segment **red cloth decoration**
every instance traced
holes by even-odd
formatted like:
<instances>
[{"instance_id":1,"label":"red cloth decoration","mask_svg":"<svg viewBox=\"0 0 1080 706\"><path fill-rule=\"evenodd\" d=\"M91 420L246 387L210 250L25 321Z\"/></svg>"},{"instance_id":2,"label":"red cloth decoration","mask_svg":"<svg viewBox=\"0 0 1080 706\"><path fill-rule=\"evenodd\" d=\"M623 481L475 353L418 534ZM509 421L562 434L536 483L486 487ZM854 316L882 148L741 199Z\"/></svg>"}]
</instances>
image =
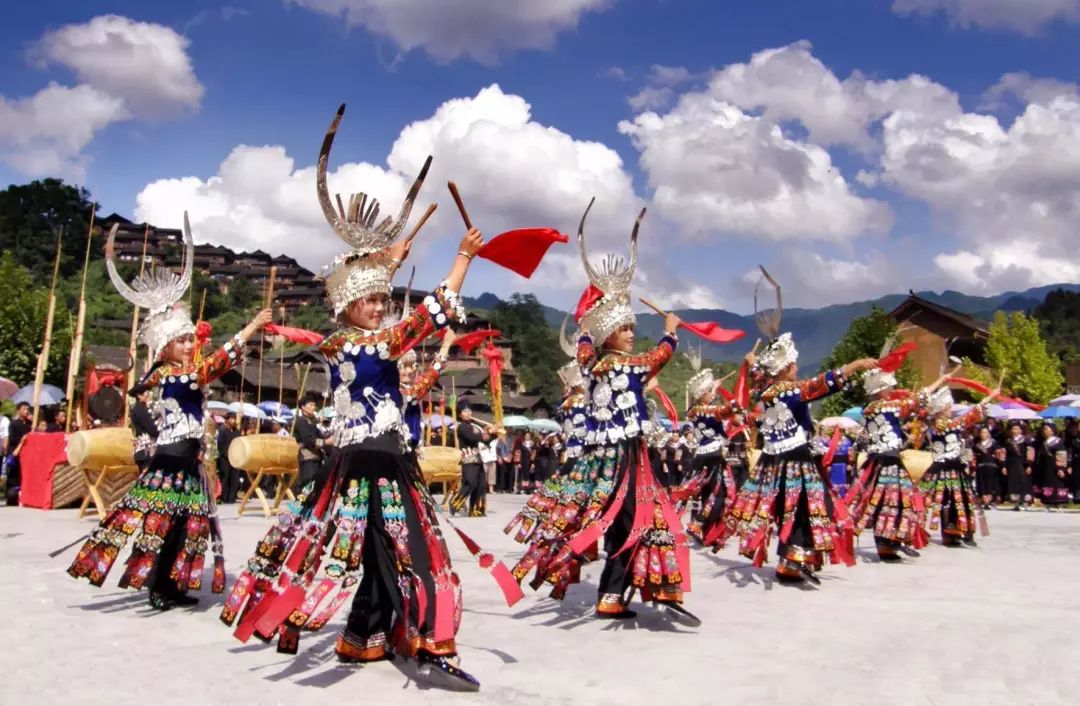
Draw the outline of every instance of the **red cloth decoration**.
<instances>
[{"instance_id":1,"label":"red cloth decoration","mask_svg":"<svg viewBox=\"0 0 1080 706\"><path fill-rule=\"evenodd\" d=\"M961 385L985 395L991 394L991 388L977 381L957 376L949 376L946 381ZM1000 397L999 400L1017 403L1034 411L1043 411L1047 406L1028 402L1020 399L1005 397Z\"/></svg>"},{"instance_id":2,"label":"red cloth decoration","mask_svg":"<svg viewBox=\"0 0 1080 706\"><path fill-rule=\"evenodd\" d=\"M57 466L66 463L66 434L59 432L31 432L25 437L19 456L20 466L22 474L19 499L20 505L43 509L52 509L53 477Z\"/></svg>"},{"instance_id":3,"label":"red cloth decoration","mask_svg":"<svg viewBox=\"0 0 1080 706\"><path fill-rule=\"evenodd\" d=\"M842 434L842 430L840 426L837 426L834 431L827 450L822 462L822 468L827 469L831 465L836 453Z\"/></svg>"},{"instance_id":4,"label":"red cloth decoration","mask_svg":"<svg viewBox=\"0 0 1080 706\"><path fill-rule=\"evenodd\" d=\"M590 284L590 286L583 292L575 309L574 317L575 323L579 325L587 312L604 296L604 292L594 285Z\"/></svg>"},{"instance_id":5,"label":"red cloth decoration","mask_svg":"<svg viewBox=\"0 0 1080 706\"><path fill-rule=\"evenodd\" d=\"M699 337L712 342L724 344L729 343L742 338L745 336L745 331L736 329L725 329L715 322L708 321L695 323L682 321L679 326L686 329Z\"/></svg>"},{"instance_id":6,"label":"red cloth decoration","mask_svg":"<svg viewBox=\"0 0 1080 706\"><path fill-rule=\"evenodd\" d=\"M732 402L736 400L735 396L732 392L721 386L718 386L716 391L728 402Z\"/></svg>"},{"instance_id":7,"label":"red cloth decoration","mask_svg":"<svg viewBox=\"0 0 1080 706\"><path fill-rule=\"evenodd\" d=\"M493 329L483 329L463 334L457 337L453 343L468 355L471 355L475 348L486 340L495 337L501 336L501 331ZM447 329L444 328L439 331L437 335L440 339L444 338Z\"/></svg>"},{"instance_id":8,"label":"red cloth decoration","mask_svg":"<svg viewBox=\"0 0 1080 706\"><path fill-rule=\"evenodd\" d=\"M200 320L197 324L195 329L196 337L199 341L205 341L209 340L212 334L212 326L208 321Z\"/></svg>"},{"instance_id":9,"label":"red cloth decoration","mask_svg":"<svg viewBox=\"0 0 1080 706\"><path fill-rule=\"evenodd\" d=\"M750 396L748 382L749 368L749 364L745 359L740 367L735 387L735 399L744 410L748 410L750 406Z\"/></svg>"},{"instance_id":10,"label":"red cloth decoration","mask_svg":"<svg viewBox=\"0 0 1080 706\"><path fill-rule=\"evenodd\" d=\"M552 228L523 228L509 231L496 236L489 241L477 252L477 256L489 260L526 278L530 278L539 265L550 246L555 243L565 243L569 241L567 236Z\"/></svg>"},{"instance_id":11,"label":"red cloth decoration","mask_svg":"<svg viewBox=\"0 0 1080 706\"><path fill-rule=\"evenodd\" d=\"M481 568L489 571L499 586L507 603L511 607L524 597L524 593L506 566L502 561L496 562L493 555L483 551L479 544L450 521L446 520L462 540L469 552L476 557Z\"/></svg>"},{"instance_id":12,"label":"red cloth decoration","mask_svg":"<svg viewBox=\"0 0 1080 706\"><path fill-rule=\"evenodd\" d=\"M324 340L324 336L316 332L296 327L290 327L269 323L264 326L264 332L271 335L281 336L294 343L300 343L306 345L315 345L320 343Z\"/></svg>"},{"instance_id":13,"label":"red cloth decoration","mask_svg":"<svg viewBox=\"0 0 1080 706\"><path fill-rule=\"evenodd\" d=\"M99 392L102 387L113 387L122 386L125 381L126 377L125 373L113 370L108 370L100 371L96 368L89 368L87 372L87 396L91 397Z\"/></svg>"},{"instance_id":14,"label":"red cloth decoration","mask_svg":"<svg viewBox=\"0 0 1080 706\"><path fill-rule=\"evenodd\" d=\"M902 365L907 356L918 347L914 342L908 342L903 344L885 356L878 360L877 367L887 373L892 373L897 371Z\"/></svg>"},{"instance_id":15,"label":"red cloth decoration","mask_svg":"<svg viewBox=\"0 0 1080 706\"><path fill-rule=\"evenodd\" d=\"M651 391L656 396L663 407L669 419L673 425L677 425L678 421L678 417L675 405L669 397L659 386L654 386Z\"/></svg>"}]
</instances>

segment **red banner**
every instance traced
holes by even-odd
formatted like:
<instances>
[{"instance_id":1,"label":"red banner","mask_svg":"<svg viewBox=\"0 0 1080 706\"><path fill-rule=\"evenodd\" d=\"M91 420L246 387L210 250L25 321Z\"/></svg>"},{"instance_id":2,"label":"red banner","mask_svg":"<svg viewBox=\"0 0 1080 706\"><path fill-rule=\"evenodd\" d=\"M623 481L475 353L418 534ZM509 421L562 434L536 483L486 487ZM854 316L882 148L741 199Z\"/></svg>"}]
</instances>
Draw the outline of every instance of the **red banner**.
<instances>
[{"instance_id":1,"label":"red banner","mask_svg":"<svg viewBox=\"0 0 1080 706\"><path fill-rule=\"evenodd\" d=\"M682 321L679 326L693 333L699 337L712 342L724 344L732 342L745 337L745 331L736 329L725 329L715 322L708 321L702 322L690 322Z\"/></svg>"},{"instance_id":2,"label":"red banner","mask_svg":"<svg viewBox=\"0 0 1080 706\"><path fill-rule=\"evenodd\" d=\"M537 268L551 245L555 243L565 243L569 241L567 236L552 228L523 228L509 231L496 236L489 241L477 252L477 256L489 260L526 278L530 278Z\"/></svg>"},{"instance_id":3,"label":"red banner","mask_svg":"<svg viewBox=\"0 0 1080 706\"><path fill-rule=\"evenodd\" d=\"M264 326L264 332L271 335L275 335L283 337L291 342L307 345L316 345L322 342L324 336L316 332L296 327L290 327L269 323Z\"/></svg>"}]
</instances>

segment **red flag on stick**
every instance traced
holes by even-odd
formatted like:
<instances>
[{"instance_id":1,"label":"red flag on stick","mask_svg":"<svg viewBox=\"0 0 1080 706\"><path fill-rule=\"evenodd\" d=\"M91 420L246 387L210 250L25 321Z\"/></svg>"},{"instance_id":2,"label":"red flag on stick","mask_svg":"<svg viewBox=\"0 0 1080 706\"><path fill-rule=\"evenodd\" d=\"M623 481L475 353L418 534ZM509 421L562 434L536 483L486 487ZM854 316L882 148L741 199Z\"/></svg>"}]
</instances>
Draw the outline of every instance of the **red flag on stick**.
<instances>
[{"instance_id":1,"label":"red flag on stick","mask_svg":"<svg viewBox=\"0 0 1080 706\"><path fill-rule=\"evenodd\" d=\"M501 331L493 329L483 329L463 334L455 338L454 343L457 346L468 355L471 355L475 348L489 338L501 336ZM446 329L442 329L436 334L440 339L444 338Z\"/></svg>"},{"instance_id":2,"label":"red flag on stick","mask_svg":"<svg viewBox=\"0 0 1080 706\"><path fill-rule=\"evenodd\" d=\"M902 365L907 356L918 347L914 342L908 342L903 344L877 361L877 367L885 373L892 373L897 371Z\"/></svg>"},{"instance_id":3,"label":"red flag on stick","mask_svg":"<svg viewBox=\"0 0 1080 706\"><path fill-rule=\"evenodd\" d=\"M299 343L307 345L315 345L321 343L324 338L321 334L301 328L284 326L270 323L265 325L263 330L268 334L280 336L294 343Z\"/></svg>"},{"instance_id":4,"label":"red flag on stick","mask_svg":"<svg viewBox=\"0 0 1080 706\"><path fill-rule=\"evenodd\" d=\"M673 425L677 425L678 421L678 415L674 404L665 392L657 385L650 390L656 396L663 407L669 419Z\"/></svg>"},{"instance_id":5,"label":"red flag on stick","mask_svg":"<svg viewBox=\"0 0 1080 706\"><path fill-rule=\"evenodd\" d=\"M530 278L537 268L551 245L555 243L565 243L569 241L567 236L552 228L524 228L508 231L496 236L484 245L477 253L479 257L489 260L526 278Z\"/></svg>"},{"instance_id":6,"label":"red flag on stick","mask_svg":"<svg viewBox=\"0 0 1080 706\"><path fill-rule=\"evenodd\" d=\"M958 384L978 392L987 396L992 390L987 386L977 381L961 377L951 376L946 379L950 382ZM999 399L1004 402L1014 402L1035 411L1041 411L1045 409L1045 405L1041 405L1014 398L1000 397Z\"/></svg>"},{"instance_id":7,"label":"red flag on stick","mask_svg":"<svg viewBox=\"0 0 1080 706\"><path fill-rule=\"evenodd\" d=\"M736 329L725 329L715 322L710 321L700 322L689 322L683 321L679 326L693 333L699 337L712 342L724 344L732 342L745 337L745 331Z\"/></svg>"}]
</instances>

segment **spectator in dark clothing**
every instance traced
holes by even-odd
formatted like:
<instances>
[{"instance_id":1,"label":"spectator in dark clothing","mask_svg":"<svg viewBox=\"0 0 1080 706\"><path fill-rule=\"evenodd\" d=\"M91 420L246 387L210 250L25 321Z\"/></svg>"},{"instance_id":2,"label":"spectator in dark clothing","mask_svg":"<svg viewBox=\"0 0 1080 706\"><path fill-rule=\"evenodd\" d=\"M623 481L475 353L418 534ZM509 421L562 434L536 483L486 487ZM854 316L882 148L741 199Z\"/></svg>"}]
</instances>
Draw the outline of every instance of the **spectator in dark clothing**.
<instances>
[{"instance_id":1,"label":"spectator in dark clothing","mask_svg":"<svg viewBox=\"0 0 1080 706\"><path fill-rule=\"evenodd\" d=\"M501 429L498 432L498 442L496 447L497 457L497 473L496 492L513 492L514 482L513 453L513 444L508 438L505 430Z\"/></svg>"},{"instance_id":2,"label":"spectator in dark clothing","mask_svg":"<svg viewBox=\"0 0 1080 706\"><path fill-rule=\"evenodd\" d=\"M9 466L6 493L6 504L10 506L19 504L19 491L21 483L21 472L19 458L22 444L26 436L32 429L32 417L30 405L25 402L20 402L17 406L15 419L11 422L9 432L9 443L8 447L12 456L11 462Z\"/></svg>"},{"instance_id":3,"label":"spectator in dark clothing","mask_svg":"<svg viewBox=\"0 0 1080 706\"><path fill-rule=\"evenodd\" d=\"M308 395L301 403L293 431L293 435L296 439L299 447L299 473L296 485L300 490L318 477L324 460L324 451L323 447L326 441L317 424L316 411L318 404L318 398L313 395Z\"/></svg>"},{"instance_id":4,"label":"spectator in dark clothing","mask_svg":"<svg viewBox=\"0 0 1080 706\"><path fill-rule=\"evenodd\" d=\"M218 458L217 467L221 485L221 503L235 503L243 483L240 471L232 466L228 459L228 453L231 443L241 435L237 427L237 420L235 414L230 412L226 414L224 424L219 428L217 436Z\"/></svg>"}]
</instances>

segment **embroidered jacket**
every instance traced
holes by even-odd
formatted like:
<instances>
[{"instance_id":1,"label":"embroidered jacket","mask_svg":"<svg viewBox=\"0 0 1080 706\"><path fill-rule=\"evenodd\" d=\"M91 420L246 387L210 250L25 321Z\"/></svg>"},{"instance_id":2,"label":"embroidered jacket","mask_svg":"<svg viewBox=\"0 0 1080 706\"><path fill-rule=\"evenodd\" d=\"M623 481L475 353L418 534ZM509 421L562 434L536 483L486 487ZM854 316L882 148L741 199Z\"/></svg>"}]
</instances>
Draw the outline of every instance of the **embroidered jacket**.
<instances>
[{"instance_id":1,"label":"embroidered jacket","mask_svg":"<svg viewBox=\"0 0 1080 706\"><path fill-rule=\"evenodd\" d=\"M159 421L156 446L159 447L191 439L202 439L204 435L205 401L205 387L238 365L242 359L244 342L237 335L201 361L187 364L164 363L155 367L140 380L139 385L157 389L154 412Z\"/></svg>"},{"instance_id":2,"label":"embroidered jacket","mask_svg":"<svg viewBox=\"0 0 1080 706\"><path fill-rule=\"evenodd\" d=\"M917 396L906 390L894 392L895 399L875 399L868 403L863 410L868 438L866 450L872 454L897 453L906 446L906 438L903 430L905 425L925 412L925 394L921 393Z\"/></svg>"},{"instance_id":3,"label":"embroidered jacket","mask_svg":"<svg viewBox=\"0 0 1080 706\"><path fill-rule=\"evenodd\" d=\"M981 403L974 406L960 418L950 419L947 415L941 414L935 417L928 433L933 462L955 460L961 458L965 450L963 434L966 429L979 423L985 416L988 403Z\"/></svg>"},{"instance_id":4,"label":"embroidered jacket","mask_svg":"<svg viewBox=\"0 0 1080 706\"><path fill-rule=\"evenodd\" d=\"M810 401L825 398L842 390L848 381L840 369L828 371L808 380L777 382L767 388L761 396L765 409L760 427L764 436L763 453L776 455L795 450L808 444L811 437L813 428L810 413Z\"/></svg>"},{"instance_id":5,"label":"embroidered jacket","mask_svg":"<svg viewBox=\"0 0 1080 706\"><path fill-rule=\"evenodd\" d=\"M737 411L737 406L727 402L723 402L719 404L697 404L691 407L687 414L687 418L693 425L698 444L694 454L699 455L706 455L725 451L728 445L728 440L726 434L726 421L732 417Z\"/></svg>"},{"instance_id":6,"label":"embroidered jacket","mask_svg":"<svg viewBox=\"0 0 1080 706\"><path fill-rule=\"evenodd\" d=\"M590 421L585 393L571 393L565 396L557 414L558 420L563 424L563 430L566 441L566 458L576 458L581 456L584 450L589 431Z\"/></svg>"},{"instance_id":7,"label":"embroidered jacket","mask_svg":"<svg viewBox=\"0 0 1080 706\"><path fill-rule=\"evenodd\" d=\"M577 355L578 362L588 373L590 392L592 425L587 432L586 445L609 445L640 436L644 425L651 424L645 402L644 387L663 367L673 355L678 341L672 336L664 335L654 350L639 354L620 353L608 351L599 357L590 337L586 335L579 339Z\"/></svg>"},{"instance_id":8,"label":"embroidered jacket","mask_svg":"<svg viewBox=\"0 0 1080 706\"><path fill-rule=\"evenodd\" d=\"M397 433L405 444L406 436L402 412L403 400L396 360L414 345L449 323L451 319L464 321L465 316L457 295L442 284L397 325L377 331L349 328L340 329L326 338L319 346L328 362L335 415L330 427L335 446L343 448L386 433Z\"/></svg>"}]
</instances>

